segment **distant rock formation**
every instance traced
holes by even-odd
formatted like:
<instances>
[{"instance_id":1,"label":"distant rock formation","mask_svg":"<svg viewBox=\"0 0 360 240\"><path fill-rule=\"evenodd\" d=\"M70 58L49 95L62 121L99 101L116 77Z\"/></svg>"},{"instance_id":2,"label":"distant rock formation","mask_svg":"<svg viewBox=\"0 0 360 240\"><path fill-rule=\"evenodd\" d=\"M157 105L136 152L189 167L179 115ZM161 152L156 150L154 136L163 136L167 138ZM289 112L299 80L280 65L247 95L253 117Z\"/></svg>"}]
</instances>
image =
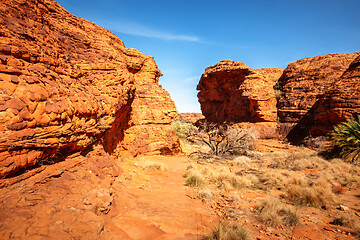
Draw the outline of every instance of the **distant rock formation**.
<instances>
[{"instance_id":1,"label":"distant rock formation","mask_svg":"<svg viewBox=\"0 0 360 240\"><path fill-rule=\"evenodd\" d=\"M319 97L336 84L340 78L359 54L360 53L346 54L337 54L331 54L302 59L289 64L281 77L277 86L281 93L277 106L279 119L283 123L298 123L313 106Z\"/></svg>"},{"instance_id":2,"label":"distant rock formation","mask_svg":"<svg viewBox=\"0 0 360 240\"><path fill-rule=\"evenodd\" d=\"M49 158L77 151L82 151L96 142L101 142L107 152L121 156L125 154L135 155L145 152L175 153L180 150L179 140L166 130L177 113L175 106L169 95L158 83L161 73L152 57L147 56L134 49L126 49L122 41L115 35L89 21L73 16L53 0L2 0L0 4L0 166L0 177L8 176Z\"/></svg>"},{"instance_id":3,"label":"distant rock formation","mask_svg":"<svg viewBox=\"0 0 360 240\"><path fill-rule=\"evenodd\" d=\"M319 136L328 134L333 128L337 124L360 113L359 64L360 53L344 54L337 53L302 59L291 63L284 71L280 69L252 69L240 62L226 60L207 68L202 76L197 88L199 92L198 97L202 111L207 120L214 122L232 122L244 128L254 127L259 131L262 138L271 138L279 135L287 138L290 142L299 143L307 136Z\"/></svg>"},{"instance_id":4,"label":"distant rock formation","mask_svg":"<svg viewBox=\"0 0 360 240\"><path fill-rule=\"evenodd\" d=\"M282 69L276 68L252 69L242 62L226 60L207 68L201 78L197 88L199 90L198 99L201 105L202 112L207 120L214 122L273 122L277 120L276 98L275 93L273 88L283 71Z\"/></svg>"},{"instance_id":5,"label":"distant rock formation","mask_svg":"<svg viewBox=\"0 0 360 240\"><path fill-rule=\"evenodd\" d=\"M201 113L179 113L177 117L176 116L176 120L177 120L194 124L195 123L199 120L205 118L203 114Z\"/></svg>"},{"instance_id":6,"label":"distant rock formation","mask_svg":"<svg viewBox=\"0 0 360 240\"><path fill-rule=\"evenodd\" d=\"M301 143L304 138L308 136L319 136L328 134L329 132L333 130L334 125L338 124L348 119L360 114L360 55L359 52L357 57L350 65L340 78L335 81L324 94L320 96L316 102L306 114L290 132L287 136L288 140L294 143ZM350 56L356 55L355 53Z\"/></svg>"}]
</instances>

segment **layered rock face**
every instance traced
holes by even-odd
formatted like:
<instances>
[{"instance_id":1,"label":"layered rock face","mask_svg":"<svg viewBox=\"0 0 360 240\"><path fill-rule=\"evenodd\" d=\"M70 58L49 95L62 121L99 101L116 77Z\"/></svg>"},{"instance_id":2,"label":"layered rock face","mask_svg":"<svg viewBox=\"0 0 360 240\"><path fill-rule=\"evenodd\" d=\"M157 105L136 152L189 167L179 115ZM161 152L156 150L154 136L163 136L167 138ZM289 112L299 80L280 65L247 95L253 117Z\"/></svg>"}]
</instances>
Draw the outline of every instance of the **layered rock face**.
<instances>
[{"instance_id":1,"label":"layered rock face","mask_svg":"<svg viewBox=\"0 0 360 240\"><path fill-rule=\"evenodd\" d=\"M252 69L242 62L226 60L215 65L208 67L202 76L197 88L199 90L198 97L202 111L207 120L214 122L273 122L277 120L276 98L275 93L273 88L282 73L283 69L275 68Z\"/></svg>"},{"instance_id":2,"label":"layered rock face","mask_svg":"<svg viewBox=\"0 0 360 240\"><path fill-rule=\"evenodd\" d=\"M337 84L338 80L344 73L359 54L360 53L354 53L352 54L331 54L308 58L303 59L290 63L279 80L278 88L281 90L281 96L277 104L279 120L284 123L298 123L313 106L317 100L317 98L326 92L335 84Z\"/></svg>"},{"instance_id":3,"label":"layered rock face","mask_svg":"<svg viewBox=\"0 0 360 240\"><path fill-rule=\"evenodd\" d=\"M9 175L40 162L47 158L83 150L96 141L100 141L107 152L121 154L125 152L134 155L148 151L175 152L179 151L179 142L165 130L176 114L176 108L169 96L158 84L158 79L161 74L152 57L146 56L133 49L126 49L122 41L112 33L88 21L71 15L53 0L5 0L0 3L0 151L0 178Z\"/></svg>"},{"instance_id":4,"label":"layered rock face","mask_svg":"<svg viewBox=\"0 0 360 240\"><path fill-rule=\"evenodd\" d=\"M332 131L334 126L350 118L354 117L360 113L360 53L358 56L350 65L340 78L336 80L332 86L322 95L318 99L307 113L289 133L286 137L292 142L299 143L307 136L316 136L325 135Z\"/></svg>"},{"instance_id":5,"label":"layered rock face","mask_svg":"<svg viewBox=\"0 0 360 240\"><path fill-rule=\"evenodd\" d=\"M201 113L179 113L177 117L176 116L176 120L184 122L192 123L193 124L197 122L199 120L204 118L204 115Z\"/></svg>"}]
</instances>

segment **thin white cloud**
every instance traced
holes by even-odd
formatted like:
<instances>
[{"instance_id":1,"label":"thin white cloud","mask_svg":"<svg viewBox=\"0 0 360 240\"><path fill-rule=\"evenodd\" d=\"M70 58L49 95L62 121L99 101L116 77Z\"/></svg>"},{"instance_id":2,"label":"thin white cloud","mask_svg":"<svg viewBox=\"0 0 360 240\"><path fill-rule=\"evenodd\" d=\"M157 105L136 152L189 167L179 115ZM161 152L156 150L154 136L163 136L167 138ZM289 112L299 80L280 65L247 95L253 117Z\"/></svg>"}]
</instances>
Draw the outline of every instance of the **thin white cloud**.
<instances>
[{"instance_id":1,"label":"thin white cloud","mask_svg":"<svg viewBox=\"0 0 360 240\"><path fill-rule=\"evenodd\" d=\"M197 82L201 79L200 78L199 76L192 76L194 77L189 77L183 80L183 82L188 83Z\"/></svg>"},{"instance_id":2,"label":"thin white cloud","mask_svg":"<svg viewBox=\"0 0 360 240\"><path fill-rule=\"evenodd\" d=\"M124 22L104 22L100 25L102 25L106 28L112 31L131 35L151 38L155 38L163 40L172 41L177 41L198 42L202 42L200 38L199 37L194 35L178 34L172 32L168 32L155 29L134 23Z\"/></svg>"}]
</instances>

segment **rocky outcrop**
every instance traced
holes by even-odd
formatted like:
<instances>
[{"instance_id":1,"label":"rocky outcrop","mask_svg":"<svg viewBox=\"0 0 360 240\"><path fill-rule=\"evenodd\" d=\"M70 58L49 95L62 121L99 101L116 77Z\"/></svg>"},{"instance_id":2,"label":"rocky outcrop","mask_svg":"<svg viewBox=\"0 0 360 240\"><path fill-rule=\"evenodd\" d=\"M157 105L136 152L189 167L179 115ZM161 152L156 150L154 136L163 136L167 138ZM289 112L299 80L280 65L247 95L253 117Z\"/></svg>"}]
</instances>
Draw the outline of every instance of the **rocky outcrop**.
<instances>
[{"instance_id":1,"label":"rocky outcrop","mask_svg":"<svg viewBox=\"0 0 360 240\"><path fill-rule=\"evenodd\" d=\"M146 56L133 49L126 49L122 41L112 33L88 21L71 15L53 0L5 0L0 3L0 152L0 177L5 177L47 159L77 151L82 151L97 141L101 142L108 153L128 154L135 155L143 152L154 151L166 153L179 151L179 141L165 130L176 114L176 108L169 96L158 84L158 79L161 74L152 57Z\"/></svg>"},{"instance_id":2,"label":"rocky outcrop","mask_svg":"<svg viewBox=\"0 0 360 240\"><path fill-rule=\"evenodd\" d=\"M314 137L328 134L334 127L334 125L341 123L347 119L352 118L360 113L360 53L357 58L351 63L347 70L343 73L341 77L335 81L333 85L322 95L318 99L312 107L293 129L288 133L287 138L294 143L301 143L304 138L308 136L312 136Z\"/></svg>"},{"instance_id":3,"label":"rocky outcrop","mask_svg":"<svg viewBox=\"0 0 360 240\"><path fill-rule=\"evenodd\" d=\"M197 122L198 120L203 119L204 119L204 115L201 113L179 113L176 118L176 120L184 122L192 123L193 124Z\"/></svg>"},{"instance_id":4,"label":"rocky outcrop","mask_svg":"<svg viewBox=\"0 0 360 240\"><path fill-rule=\"evenodd\" d=\"M277 120L276 98L275 93L273 88L282 73L283 69L275 68L252 69L242 62L225 60L215 65L208 67L203 74L197 87L198 92L198 99L201 105L202 112L207 120L214 122L273 122Z\"/></svg>"},{"instance_id":5,"label":"rocky outcrop","mask_svg":"<svg viewBox=\"0 0 360 240\"><path fill-rule=\"evenodd\" d=\"M298 123L313 106L317 100L317 98L326 92L335 84L337 84L338 80L348 68L350 64L360 53L354 53L352 54L331 54L308 58L303 59L290 63L279 80L277 87L281 92L281 95L277 105L278 109L278 114L280 122L285 123Z\"/></svg>"}]
</instances>

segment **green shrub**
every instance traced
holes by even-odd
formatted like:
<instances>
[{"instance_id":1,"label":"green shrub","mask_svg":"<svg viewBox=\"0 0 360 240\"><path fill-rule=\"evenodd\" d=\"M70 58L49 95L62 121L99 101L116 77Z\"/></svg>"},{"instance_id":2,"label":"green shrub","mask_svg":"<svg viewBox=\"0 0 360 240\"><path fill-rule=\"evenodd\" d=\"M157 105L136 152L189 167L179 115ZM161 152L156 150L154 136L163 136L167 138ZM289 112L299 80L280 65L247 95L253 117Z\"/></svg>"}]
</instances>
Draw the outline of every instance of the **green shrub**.
<instances>
[{"instance_id":1,"label":"green shrub","mask_svg":"<svg viewBox=\"0 0 360 240\"><path fill-rule=\"evenodd\" d=\"M190 134L195 131L197 131L197 129L193 124L180 121L176 120L172 123L171 130L171 131L175 133L179 138L187 139Z\"/></svg>"},{"instance_id":2,"label":"green shrub","mask_svg":"<svg viewBox=\"0 0 360 240\"><path fill-rule=\"evenodd\" d=\"M360 158L360 115L358 115L357 118L349 119L345 122L341 123L334 127L334 131L330 134L331 138L335 145L341 149L341 153L345 160L345 161L353 163L358 162Z\"/></svg>"}]
</instances>

